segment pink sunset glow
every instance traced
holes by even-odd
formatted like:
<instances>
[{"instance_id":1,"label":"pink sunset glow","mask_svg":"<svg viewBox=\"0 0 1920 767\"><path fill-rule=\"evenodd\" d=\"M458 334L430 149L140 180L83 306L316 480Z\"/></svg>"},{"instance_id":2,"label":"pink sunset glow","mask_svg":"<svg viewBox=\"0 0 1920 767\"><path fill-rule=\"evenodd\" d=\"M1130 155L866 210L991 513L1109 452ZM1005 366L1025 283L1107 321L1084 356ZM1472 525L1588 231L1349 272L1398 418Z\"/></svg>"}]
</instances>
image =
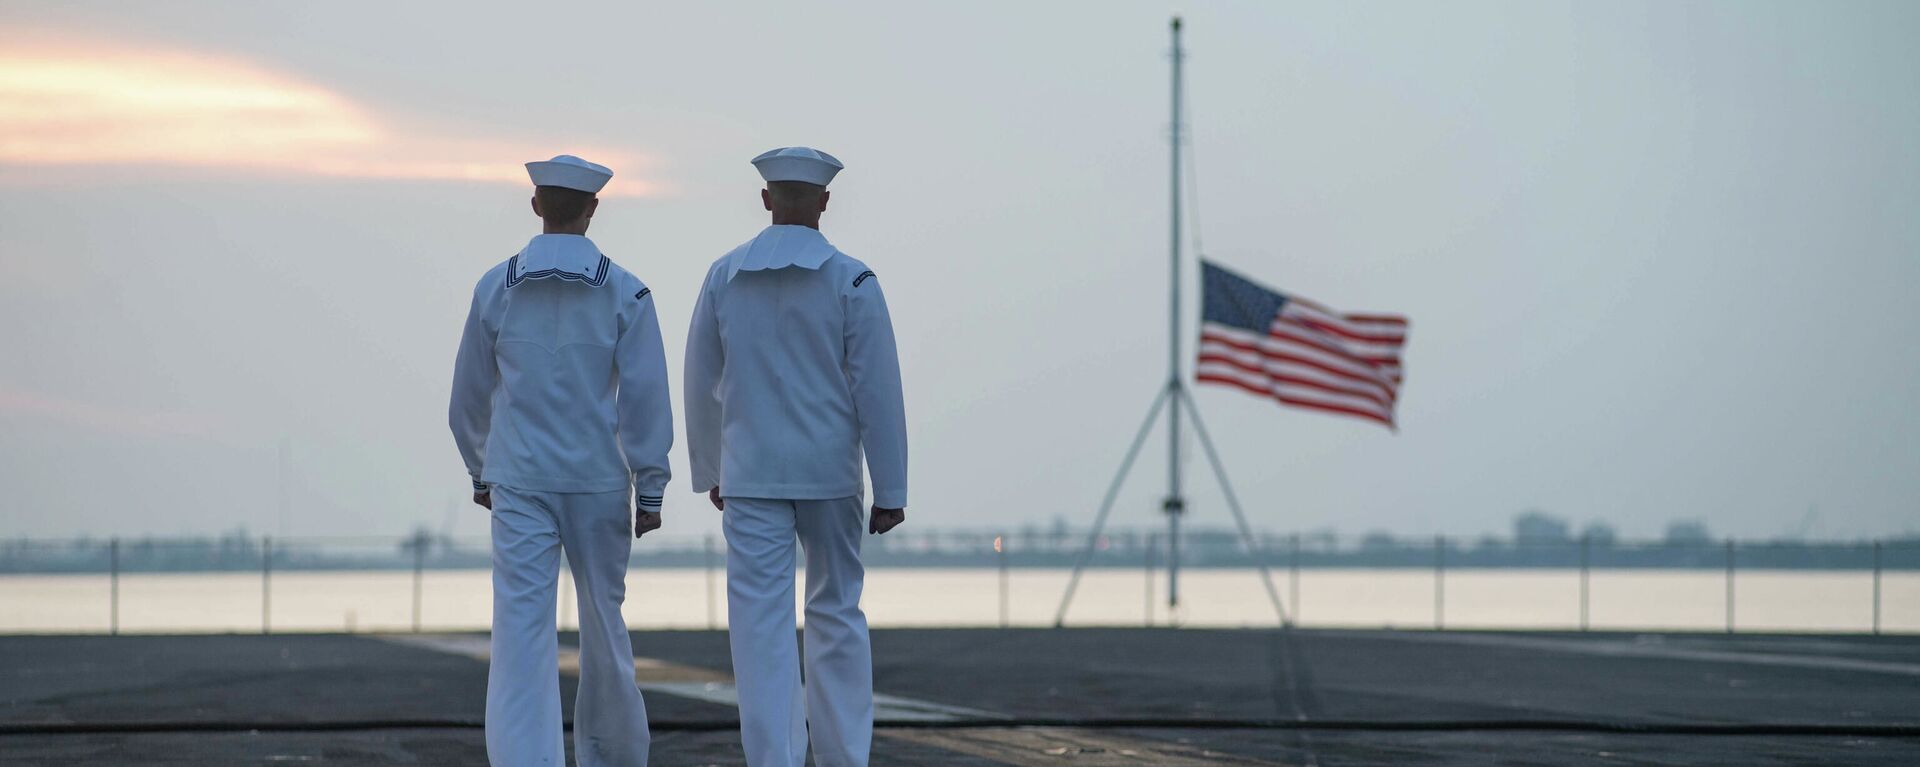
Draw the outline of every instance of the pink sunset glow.
<instances>
[{"instance_id":1,"label":"pink sunset glow","mask_svg":"<svg viewBox=\"0 0 1920 767\"><path fill-rule=\"evenodd\" d=\"M68 167L104 168L146 166L214 169L255 174L355 178L528 183L521 163L554 154L531 143L470 135L441 126L401 130L393 117L380 114L338 91L247 61L186 51L79 44L21 44L16 38L0 49L0 165L29 170ZM600 147L562 147L624 171L606 190L607 195L646 196L660 192L658 184L636 177L647 161L642 155Z\"/></svg>"}]
</instances>

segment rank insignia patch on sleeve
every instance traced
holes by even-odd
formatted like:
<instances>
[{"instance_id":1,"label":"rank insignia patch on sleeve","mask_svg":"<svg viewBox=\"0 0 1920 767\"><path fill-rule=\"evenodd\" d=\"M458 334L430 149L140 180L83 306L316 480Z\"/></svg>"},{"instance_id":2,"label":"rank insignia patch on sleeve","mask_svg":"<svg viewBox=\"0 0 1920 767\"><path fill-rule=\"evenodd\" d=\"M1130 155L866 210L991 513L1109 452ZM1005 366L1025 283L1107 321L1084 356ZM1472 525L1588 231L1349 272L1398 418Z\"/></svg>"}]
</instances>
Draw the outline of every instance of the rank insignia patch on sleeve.
<instances>
[{"instance_id":1,"label":"rank insignia patch on sleeve","mask_svg":"<svg viewBox=\"0 0 1920 767\"><path fill-rule=\"evenodd\" d=\"M869 270L863 272L855 278L852 284L854 287L858 287L867 279L876 277L875 273Z\"/></svg>"},{"instance_id":2,"label":"rank insignia patch on sleeve","mask_svg":"<svg viewBox=\"0 0 1920 767\"><path fill-rule=\"evenodd\" d=\"M651 293L650 288L643 288L635 294L634 297L637 301L644 298Z\"/></svg>"}]
</instances>

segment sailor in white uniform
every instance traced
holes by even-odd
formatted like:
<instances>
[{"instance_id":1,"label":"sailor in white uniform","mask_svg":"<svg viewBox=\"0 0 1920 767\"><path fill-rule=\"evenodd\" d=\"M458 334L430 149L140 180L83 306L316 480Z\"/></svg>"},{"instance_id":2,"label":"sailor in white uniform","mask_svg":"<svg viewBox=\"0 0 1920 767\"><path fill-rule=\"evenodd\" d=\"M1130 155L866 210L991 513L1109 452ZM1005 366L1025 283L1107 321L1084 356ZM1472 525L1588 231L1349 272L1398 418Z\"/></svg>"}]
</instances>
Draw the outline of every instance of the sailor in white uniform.
<instances>
[{"instance_id":1,"label":"sailor in white uniform","mask_svg":"<svg viewBox=\"0 0 1920 767\"><path fill-rule=\"evenodd\" d=\"M621 612L632 539L659 527L662 495L669 478L668 453L673 437L664 355L653 296L642 282L607 258L585 235L610 169L564 154L526 167L535 186L533 208L545 226L520 252L487 272L477 284L457 357L449 422L472 479L476 502L492 510L494 612L485 724L489 760L496 767L565 764L555 626L557 574L563 548L578 590L580 666L574 717L575 758L581 766L646 766L650 740L644 704L635 682L632 645Z\"/></svg>"},{"instance_id":2,"label":"sailor in white uniform","mask_svg":"<svg viewBox=\"0 0 1920 767\"><path fill-rule=\"evenodd\" d=\"M701 289L692 319L685 366L686 415L694 491L705 492L722 511L728 550L728 616L745 754L751 767L801 767L811 739L816 766L866 766L873 732L872 663L866 620L859 604L864 574L859 554L862 532L882 534L905 519L907 452L902 386L894 336L880 282L865 264L835 249L817 229L829 196L826 187L843 164L824 152L795 146L767 152L752 161L768 184L761 197L773 224L713 264ZM795 535L806 555L804 694L794 633ZM873 515L863 528L862 452L873 483Z\"/></svg>"}]
</instances>

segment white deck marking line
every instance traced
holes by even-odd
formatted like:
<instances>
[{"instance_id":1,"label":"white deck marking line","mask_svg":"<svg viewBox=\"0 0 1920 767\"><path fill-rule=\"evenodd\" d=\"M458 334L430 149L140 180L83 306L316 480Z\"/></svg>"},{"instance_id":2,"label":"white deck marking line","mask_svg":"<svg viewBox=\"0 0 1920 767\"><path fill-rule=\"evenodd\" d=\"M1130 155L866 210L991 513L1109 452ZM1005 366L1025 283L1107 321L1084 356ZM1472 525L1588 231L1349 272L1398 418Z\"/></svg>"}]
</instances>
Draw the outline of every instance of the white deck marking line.
<instances>
[{"instance_id":1,"label":"white deck marking line","mask_svg":"<svg viewBox=\"0 0 1920 767\"><path fill-rule=\"evenodd\" d=\"M490 637L483 635L451 634L375 634L366 636L383 641L486 661L490 659Z\"/></svg>"},{"instance_id":2,"label":"white deck marking line","mask_svg":"<svg viewBox=\"0 0 1920 767\"><path fill-rule=\"evenodd\" d=\"M1080 767L1135 767L1146 764L1156 767L1287 767L1290 763L1249 758L1212 751L1199 746L1141 738L1118 733L1055 728L909 729L877 731L877 736L992 760L1015 767L1052 767L1059 764Z\"/></svg>"},{"instance_id":3,"label":"white deck marking line","mask_svg":"<svg viewBox=\"0 0 1920 767\"><path fill-rule=\"evenodd\" d=\"M1376 638L1415 642L1435 642L1500 647L1613 657L1628 657L1698 661L1898 675L1920 677L1920 664L1814 656L1682 648L1626 641L1565 639L1503 635L1446 634L1439 633L1421 634L1389 632L1351 632L1329 631L1325 634L1355 638Z\"/></svg>"},{"instance_id":4,"label":"white deck marking line","mask_svg":"<svg viewBox=\"0 0 1920 767\"><path fill-rule=\"evenodd\" d=\"M732 707L738 706L738 693L731 677L723 672L679 664L655 658L636 657L636 682L643 691L656 692ZM1005 720L1011 717L992 712L913 699L876 692L874 696L876 722L938 722L972 720ZM483 635L453 634L394 634L369 636L383 641L486 661L490 659L490 639ZM563 674L577 676L579 672L578 649L561 645L559 649L560 670Z\"/></svg>"},{"instance_id":5,"label":"white deck marking line","mask_svg":"<svg viewBox=\"0 0 1920 767\"><path fill-rule=\"evenodd\" d=\"M876 722L946 722L983 719L1004 720L1010 717L980 710L934 703L880 693L874 693ZM640 682L641 689L648 691L655 691L732 707L738 707L738 690L731 681L719 682Z\"/></svg>"}]
</instances>

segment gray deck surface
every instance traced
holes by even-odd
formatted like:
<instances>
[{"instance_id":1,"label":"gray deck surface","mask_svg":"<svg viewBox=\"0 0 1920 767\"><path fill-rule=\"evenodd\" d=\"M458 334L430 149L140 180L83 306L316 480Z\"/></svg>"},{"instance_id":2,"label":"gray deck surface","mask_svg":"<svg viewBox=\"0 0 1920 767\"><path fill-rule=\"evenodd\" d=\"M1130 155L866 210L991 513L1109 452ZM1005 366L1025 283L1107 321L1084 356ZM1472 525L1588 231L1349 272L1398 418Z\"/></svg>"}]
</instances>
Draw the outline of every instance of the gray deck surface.
<instances>
[{"instance_id":1,"label":"gray deck surface","mask_svg":"<svg viewBox=\"0 0 1920 767\"><path fill-rule=\"evenodd\" d=\"M874 765L1673 764L1920 764L1920 637L1759 636L1343 631L1074 629L1066 630L882 630L874 632L878 692L982 712L935 722L882 719L874 743ZM472 657L362 636L334 635L225 636L0 636L0 764L485 764L481 720L487 665ZM656 691L647 693L656 765L742 765L731 706ZM675 666L730 673L724 632L644 632L633 635L637 653ZM562 678L569 711L574 680Z\"/></svg>"}]
</instances>

